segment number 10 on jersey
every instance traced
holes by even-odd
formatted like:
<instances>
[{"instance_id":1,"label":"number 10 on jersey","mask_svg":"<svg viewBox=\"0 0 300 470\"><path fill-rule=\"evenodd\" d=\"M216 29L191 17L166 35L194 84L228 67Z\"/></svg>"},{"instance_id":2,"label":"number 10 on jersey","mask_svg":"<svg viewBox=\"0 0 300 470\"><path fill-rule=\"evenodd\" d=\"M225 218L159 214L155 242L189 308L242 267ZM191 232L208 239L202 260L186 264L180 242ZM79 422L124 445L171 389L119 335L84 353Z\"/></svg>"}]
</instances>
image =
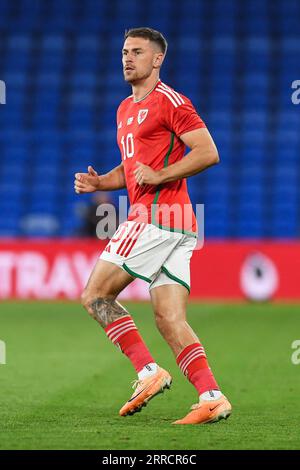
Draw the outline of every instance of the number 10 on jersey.
<instances>
[{"instance_id":1,"label":"number 10 on jersey","mask_svg":"<svg viewBox=\"0 0 300 470\"><path fill-rule=\"evenodd\" d=\"M123 136L122 135L121 142L123 150L123 160L126 160L126 158L132 158L134 155L134 145L133 134L131 133L129 133L125 136L127 137Z\"/></svg>"}]
</instances>

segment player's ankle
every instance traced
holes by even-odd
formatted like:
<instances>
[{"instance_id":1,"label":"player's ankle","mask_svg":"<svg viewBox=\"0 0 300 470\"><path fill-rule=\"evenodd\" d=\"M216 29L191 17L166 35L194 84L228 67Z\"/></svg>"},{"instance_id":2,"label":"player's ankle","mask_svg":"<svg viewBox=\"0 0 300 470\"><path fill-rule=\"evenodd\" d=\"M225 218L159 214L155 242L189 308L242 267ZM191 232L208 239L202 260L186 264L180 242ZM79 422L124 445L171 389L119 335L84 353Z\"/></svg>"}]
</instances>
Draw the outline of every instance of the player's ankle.
<instances>
[{"instance_id":1,"label":"player's ankle","mask_svg":"<svg viewBox=\"0 0 300 470\"><path fill-rule=\"evenodd\" d=\"M221 391L219 390L210 390L205 392L201 394L200 394L199 398L200 400L204 400L208 401L220 399L222 396L223 395Z\"/></svg>"},{"instance_id":2,"label":"player's ankle","mask_svg":"<svg viewBox=\"0 0 300 470\"><path fill-rule=\"evenodd\" d=\"M145 378L153 375L157 372L158 366L156 363L147 363L143 368L143 369L138 372L138 376L139 380L141 380L145 379Z\"/></svg>"}]
</instances>

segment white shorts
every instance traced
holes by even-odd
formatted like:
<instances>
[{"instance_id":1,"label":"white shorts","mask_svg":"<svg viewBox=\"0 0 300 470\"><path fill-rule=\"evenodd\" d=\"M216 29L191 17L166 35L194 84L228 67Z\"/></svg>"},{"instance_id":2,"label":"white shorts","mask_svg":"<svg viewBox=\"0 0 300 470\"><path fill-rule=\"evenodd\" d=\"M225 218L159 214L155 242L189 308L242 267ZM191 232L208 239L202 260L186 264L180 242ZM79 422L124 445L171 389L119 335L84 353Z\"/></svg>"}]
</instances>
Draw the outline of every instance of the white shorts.
<instances>
[{"instance_id":1,"label":"white shorts","mask_svg":"<svg viewBox=\"0 0 300 470\"><path fill-rule=\"evenodd\" d=\"M149 289L167 284L181 284L190 291L190 260L193 251L197 243L197 238L189 235L160 229L152 224L140 223L132 221L127 221L121 224L99 258L115 264L121 267L134 277L143 279L150 284Z\"/></svg>"}]
</instances>

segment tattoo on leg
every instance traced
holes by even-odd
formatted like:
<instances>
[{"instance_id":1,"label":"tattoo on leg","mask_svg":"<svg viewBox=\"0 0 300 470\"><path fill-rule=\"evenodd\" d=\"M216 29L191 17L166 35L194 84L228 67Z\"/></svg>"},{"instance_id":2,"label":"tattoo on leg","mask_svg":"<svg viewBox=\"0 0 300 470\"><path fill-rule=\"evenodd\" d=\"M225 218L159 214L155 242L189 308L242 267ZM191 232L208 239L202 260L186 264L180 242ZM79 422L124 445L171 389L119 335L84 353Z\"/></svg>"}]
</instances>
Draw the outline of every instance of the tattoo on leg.
<instances>
[{"instance_id":1,"label":"tattoo on leg","mask_svg":"<svg viewBox=\"0 0 300 470\"><path fill-rule=\"evenodd\" d=\"M105 328L110 324L121 317L130 314L119 302L114 299L106 298L97 298L91 302L88 309L93 318L104 328Z\"/></svg>"}]
</instances>

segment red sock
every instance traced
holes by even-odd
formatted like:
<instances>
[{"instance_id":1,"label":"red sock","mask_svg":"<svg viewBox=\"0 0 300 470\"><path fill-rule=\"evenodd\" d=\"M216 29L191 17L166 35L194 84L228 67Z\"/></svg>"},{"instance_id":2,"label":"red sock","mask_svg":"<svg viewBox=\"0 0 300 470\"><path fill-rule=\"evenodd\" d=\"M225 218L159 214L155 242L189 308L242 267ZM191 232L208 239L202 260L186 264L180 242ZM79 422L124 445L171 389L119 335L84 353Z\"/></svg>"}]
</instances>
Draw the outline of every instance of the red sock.
<instances>
[{"instance_id":1,"label":"red sock","mask_svg":"<svg viewBox=\"0 0 300 470\"><path fill-rule=\"evenodd\" d=\"M184 374L197 390L200 395L205 392L211 390L219 390L218 385L208 364L205 352L203 346L199 343L195 343L186 347L177 357L176 361L178 365Z\"/></svg>"},{"instance_id":2,"label":"red sock","mask_svg":"<svg viewBox=\"0 0 300 470\"><path fill-rule=\"evenodd\" d=\"M109 324L105 329L106 333L108 337L115 345L119 346L121 350L130 360L137 372L140 372L146 364L155 362L139 333L133 320L129 314Z\"/></svg>"}]
</instances>

